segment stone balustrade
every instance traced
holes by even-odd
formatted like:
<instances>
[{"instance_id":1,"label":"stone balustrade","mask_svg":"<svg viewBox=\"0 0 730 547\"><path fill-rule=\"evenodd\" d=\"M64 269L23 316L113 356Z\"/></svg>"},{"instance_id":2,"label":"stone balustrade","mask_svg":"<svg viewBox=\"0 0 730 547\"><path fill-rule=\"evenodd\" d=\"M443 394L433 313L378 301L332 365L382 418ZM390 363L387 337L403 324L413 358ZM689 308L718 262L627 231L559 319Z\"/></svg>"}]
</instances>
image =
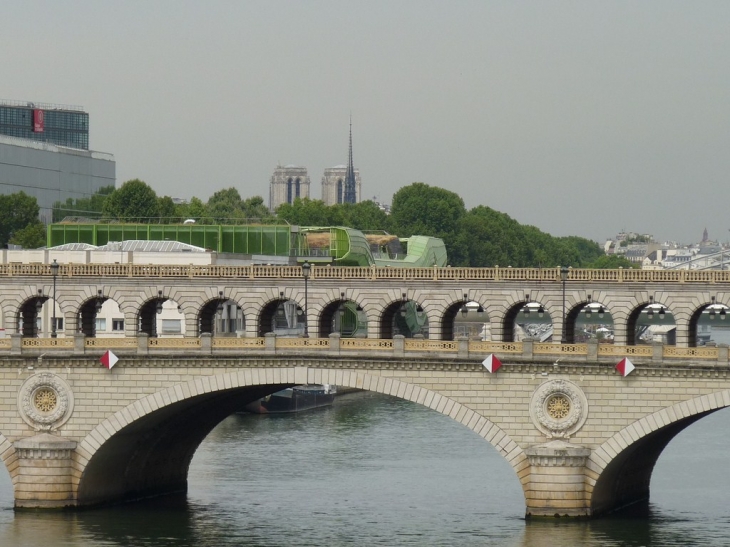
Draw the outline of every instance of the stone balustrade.
<instances>
[{"instance_id":1,"label":"stone balustrade","mask_svg":"<svg viewBox=\"0 0 730 547\"><path fill-rule=\"evenodd\" d=\"M427 268L387 268L344 266L312 266L309 280L357 280L380 281L406 280L441 281L506 281L561 282L560 268L514 268L510 267L472 268L433 267ZM167 278L265 279L297 279L303 277L300 266L248 265L244 266L209 265L101 264L70 264L59 264L58 276L68 278L80 277L105 278L115 277L156 279ZM598 283L604 285L610 283L684 283L713 284L730 283L730 270L646 270L624 269L588 269L570 268L567 282ZM9 263L0 265L0 277L52 277L50 264L32 263Z\"/></svg>"},{"instance_id":2,"label":"stone balustrade","mask_svg":"<svg viewBox=\"0 0 730 547\"><path fill-rule=\"evenodd\" d=\"M98 355L109 349L118 354L135 354L142 355L162 353L201 355L219 355L249 353L279 354L284 355L313 353L319 356L321 351L327 351L329 355L357 355L370 354L378 358L427 355L431 358L457 358L471 360L493 354L507 363L513 362L521 364L525 362L606 363L616 362L626 357L636 364L692 364L730 366L728 346L723 344L717 346L682 348L658 343L634 346L628 345L600 344L594 341L576 344L542 343L531 340L520 342L495 342L460 339L449 341L404 338L398 334L392 339L342 338L337 332L326 338L301 338L279 337L269 332L265 337L251 338L215 337L205 334L197 338L155 338L144 335L120 338L86 337L80 334L70 338L25 338L16 333L0 340L0 357L7 355L35 356L41 354Z\"/></svg>"}]
</instances>

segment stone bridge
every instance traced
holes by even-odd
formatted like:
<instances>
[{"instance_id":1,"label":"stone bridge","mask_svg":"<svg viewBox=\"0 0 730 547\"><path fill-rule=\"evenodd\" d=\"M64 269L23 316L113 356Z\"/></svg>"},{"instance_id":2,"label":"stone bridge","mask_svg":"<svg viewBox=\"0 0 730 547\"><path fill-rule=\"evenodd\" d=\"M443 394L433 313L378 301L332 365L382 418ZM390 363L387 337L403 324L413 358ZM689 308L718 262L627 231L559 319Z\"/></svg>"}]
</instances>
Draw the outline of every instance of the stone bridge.
<instances>
[{"instance_id":1,"label":"stone bridge","mask_svg":"<svg viewBox=\"0 0 730 547\"><path fill-rule=\"evenodd\" d=\"M724 320L730 305L730 271L569 270L564 281L558 269L490 268L397 268L313 267L307 283L299 266L187 266L116 264L61 264L55 277L49 264L4 264L0 266L0 309L5 332L37 337L39 314L51 301L63 322L60 337L72 337L79 332L94 337L94 321L102 303L114 301L123 317L123 334L131 338L142 332L155 336L155 311L166 301L174 302L184 324L184 335L193 338L212 330L213 319L220 304L233 301L240 310L242 324L239 335L251 338L262 337L273 330L276 314L283 302L293 302L304 316L310 335L326 339L333 331L336 314L343 304L350 303L367 325L367 338L388 340L397 334L396 319L407 303L428 321L427 338L434 340L454 340L454 321L467 302L476 304L493 341L516 342L516 321L531 310L552 323L552 339L567 342L581 341L578 323L592 311L609 321L616 345L634 345L639 342L637 326L649 318L667 318L674 330L672 344L679 348L701 346L697 328L704 320Z\"/></svg>"},{"instance_id":2,"label":"stone bridge","mask_svg":"<svg viewBox=\"0 0 730 547\"><path fill-rule=\"evenodd\" d=\"M646 346L520 342L449 341L409 339L341 338L337 332L325 338L282 338L270 333L263 337L214 337L208 334L193 338L91 338L80 334L65 338L29 338L14 334L0 345L0 457L10 473L17 508L82 507L185 491L189 464L199 444L222 419L260 397L290 385L327 383L382 393L421 404L443 414L485 439L509 462L524 491L527 516L596 516L648 498L652 469L665 446L680 431L705 415L730 405L727 347L679 348L657 344ZM638 368L625 378L615 372L616 361L628 355ZM498 356L505 365L491 375L481 363L489 353ZM112 370L106 370L98 359L109 348L121 358Z\"/></svg>"},{"instance_id":3,"label":"stone bridge","mask_svg":"<svg viewBox=\"0 0 730 547\"><path fill-rule=\"evenodd\" d=\"M728 346L701 346L697 330L704 321L722 321L730 304L730 271L570 270L564 280L559 269L365 268L313 267L306 281L299 266L179 266L112 264L61 264L55 276L49 264L0 264L0 310L6 337L0 339L0 455L12 478L17 507L87 506L185 490L189 463L198 445L221 419L258 398L286 386L307 383L327 383L379 392L413 401L447 415L484 438L510 463L524 490L527 515L595 516L647 498L653 465L666 444L687 425L730 403ZM454 322L467 303L475 306L492 333L489 341L454 339ZM650 315L671 317L676 334L672 344L640 345L636 326ZM284 338L273 335L276 311L291 302L304 316L312 338ZM550 317L553 343L517 339L515 323L527 312ZM155 312L166 301L175 302L185 325L185 337L154 336ZM578 325L588 311L606 316L614 333L613 345L580 339ZM112 300L125 320L118 338L96 337L93 325L102 303ZM429 320L426 340L395 335L395 322L407 303ZM213 319L221 303L234 301L244 320L239 336L214 336ZM344 338L334 329L335 315L348 302L367 322L367 338ZM50 302L64 321L57 338L38 338L38 325ZM120 363L110 372L98 364L100 355L109 348L120 356ZM628 355L638 369L625 379L615 372L614 364ZM495 375L487 372L480 362L491 353L506 363Z\"/></svg>"}]
</instances>

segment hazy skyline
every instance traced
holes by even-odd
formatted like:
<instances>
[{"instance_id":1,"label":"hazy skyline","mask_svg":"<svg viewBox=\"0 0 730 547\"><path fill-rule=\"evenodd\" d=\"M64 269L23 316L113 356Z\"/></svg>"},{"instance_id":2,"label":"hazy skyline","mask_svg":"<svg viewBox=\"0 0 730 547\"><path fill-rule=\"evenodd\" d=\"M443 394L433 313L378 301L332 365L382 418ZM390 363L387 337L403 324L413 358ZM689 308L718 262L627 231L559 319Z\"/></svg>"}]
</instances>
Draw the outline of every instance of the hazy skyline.
<instances>
[{"instance_id":1,"label":"hazy skyline","mask_svg":"<svg viewBox=\"0 0 730 547\"><path fill-rule=\"evenodd\" d=\"M375 196L389 204L396 190L415 181L455 191L469 208L484 204L556 236L579 235L602 242L622 230L653 234L658 240L699 241L706 226L711 238L728 242L730 223L725 214L729 202L730 142L730 2L527 2L337 1L83 2L70 0L62 2L15 2L3 7L1 26L3 99L82 105L90 115L90 148L115 154L118 184L136 177L148 182L159 195L207 200L216 190L235 186L244 198L260 194L268 204L268 182L277 164L305 165L312 182L312 197L319 199L323 169L347 162L349 116L352 112L354 163L362 175L363 199Z\"/></svg>"}]
</instances>

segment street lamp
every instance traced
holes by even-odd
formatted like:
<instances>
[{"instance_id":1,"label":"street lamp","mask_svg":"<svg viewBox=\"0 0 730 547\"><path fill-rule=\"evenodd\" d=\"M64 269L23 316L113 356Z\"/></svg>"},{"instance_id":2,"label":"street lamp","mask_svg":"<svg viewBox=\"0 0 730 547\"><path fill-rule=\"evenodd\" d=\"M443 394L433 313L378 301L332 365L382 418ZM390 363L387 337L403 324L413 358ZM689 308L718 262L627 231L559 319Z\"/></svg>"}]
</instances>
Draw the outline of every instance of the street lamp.
<instances>
[{"instance_id":1,"label":"street lamp","mask_svg":"<svg viewBox=\"0 0 730 547\"><path fill-rule=\"evenodd\" d=\"M305 285L304 316L304 331L303 338L309 338L308 327L308 280L310 275L311 269L311 264L306 260L302 265L302 274L304 279Z\"/></svg>"},{"instance_id":2,"label":"street lamp","mask_svg":"<svg viewBox=\"0 0 730 547\"><path fill-rule=\"evenodd\" d=\"M59 266L55 258L50 266L53 279L53 310L52 319L51 334L51 338L57 338L57 332L56 309L56 279L58 274Z\"/></svg>"},{"instance_id":3,"label":"street lamp","mask_svg":"<svg viewBox=\"0 0 730 547\"><path fill-rule=\"evenodd\" d=\"M566 282L568 277L569 271L568 267L562 266L560 269L560 275L562 283L562 319L563 319L561 339L561 344L567 344L566 331L566 315L565 298Z\"/></svg>"}]
</instances>

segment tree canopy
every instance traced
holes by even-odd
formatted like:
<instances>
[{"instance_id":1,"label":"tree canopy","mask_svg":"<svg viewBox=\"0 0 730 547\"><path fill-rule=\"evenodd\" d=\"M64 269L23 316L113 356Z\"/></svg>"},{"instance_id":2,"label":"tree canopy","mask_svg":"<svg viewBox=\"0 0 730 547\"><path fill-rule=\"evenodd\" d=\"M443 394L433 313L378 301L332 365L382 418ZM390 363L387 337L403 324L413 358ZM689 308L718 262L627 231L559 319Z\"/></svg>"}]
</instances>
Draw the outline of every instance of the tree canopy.
<instances>
[{"instance_id":1,"label":"tree canopy","mask_svg":"<svg viewBox=\"0 0 730 547\"><path fill-rule=\"evenodd\" d=\"M640 264L633 263L624 257L615 255L603 255L598 257L593 261L585 265L585 267L593 269L615 269L622 268L627 269L631 268L636 269L640 267Z\"/></svg>"},{"instance_id":2,"label":"tree canopy","mask_svg":"<svg viewBox=\"0 0 730 547\"><path fill-rule=\"evenodd\" d=\"M294 225L313 226L344 226L363 231L369 231L386 230L389 220L387 214L383 211L372 201L365 201L355 204L346 203L327 206L320 200L303 199L297 198L293 204L283 204L278 207L276 213L278 218Z\"/></svg>"},{"instance_id":3,"label":"tree canopy","mask_svg":"<svg viewBox=\"0 0 730 547\"><path fill-rule=\"evenodd\" d=\"M200 218L209 218L213 222L223 224L227 224L232 222L236 223L244 221L259 221L268 219L273 217L265 205L263 198L259 196L243 199L236 188L232 187L215 192L209 199L202 212ZM196 215L191 215L190 218L196 218Z\"/></svg>"},{"instance_id":4,"label":"tree canopy","mask_svg":"<svg viewBox=\"0 0 730 547\"><path fill-rule=\"evenodd\" d=\"M8 243L19 245L25 249L37 249L46 245L46 226L37 219L35 221L15 231Z\"/></svg>"},{"instance_id":5,"label":"tree canopy","mask_svg":"<svg viewBox=\"0 0 730 547\"><path fill-rule=\"evenodd\" d=\"M399 190L394 194L390 218L390 230L401 237L408 237L412 235L426 235L440 238L444 241L452 265L466 265L466 255L467 251L464 247L464 238L460 237L460 230L461 222L466 212L463 199L455 193L447 190L420 182L416 182Z\"/></svg>"},{"instance_id":6,"label":"tree canopy","mask_svg":"<svg viewBox=\"0 0 730 547\"><path fill-rule=\"evenodd\" d=\"M113 191L106 199L103 206L103 217L131 222L152 222L160 217L160 211L158 199L154 190L144 182L138 179L134 179L125 182L121 187Z\"/></svg>"},{"instance_id":7,"label":"tree canopy","mask_svg":"<svg viewBox=\"0 0 730 547\"><path fill-rule=\"evenodd\" d=\"M0 195L0 246L5 247L10 241L11 237L19 235L25 237L21 231L30 225L36 225L34 230L38 231L38 225L43 226L38 219L39 213L39 207L36 198L28 195L21 191L13 194Z\"/></svg>"}]
</instances>

